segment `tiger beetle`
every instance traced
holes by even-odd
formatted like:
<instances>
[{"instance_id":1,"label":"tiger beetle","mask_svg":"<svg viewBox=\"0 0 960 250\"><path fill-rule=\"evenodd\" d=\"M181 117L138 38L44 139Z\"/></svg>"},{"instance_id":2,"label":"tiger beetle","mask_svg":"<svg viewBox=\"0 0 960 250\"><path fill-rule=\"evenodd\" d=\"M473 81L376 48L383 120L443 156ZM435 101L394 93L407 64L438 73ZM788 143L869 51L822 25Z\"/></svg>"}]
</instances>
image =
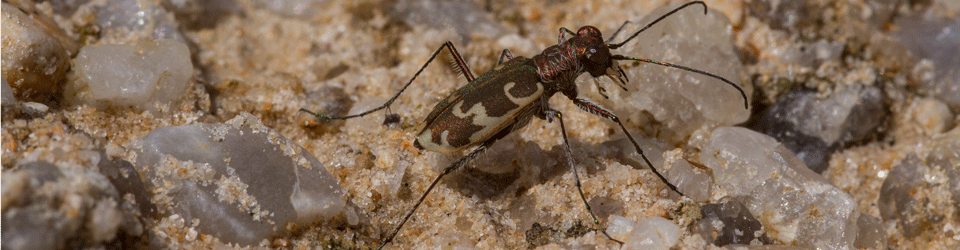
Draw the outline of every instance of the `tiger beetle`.
<instances>
[{"instance_id":1,"label":"tiger beetle","mask_svg":"<svg viewBox=\"0 0 960 250\"><path fill-rule=\"evenodd\" d=\"M629 22L620 26L608 40L604 41L598 28L591 26L583 26L576 32L560 27L558 43L547 48L541 53L530 58L516 57L507 49L503 50L496 67L476 78L450 40L443 44L396 94L381 106L358 114L338 117L323 115L304 109L299 110L324 119L347 119L364 116L389 107L398 97L437 56L444 49L449 50L459 71L465 76L468 84L456 90L435 106L433 110L418 127L414 146L419 149L451 154L473 146L470 152L442 170L411 209L382 243L378 249L391 241L432 190L444 176L461 167L490 147L494 142L527 125L533 116L552 122L554 118L559 121L563 139L567 164L571 166L579 194L594 222L606 237L623 245L623 242L612 238L602 226L591 209L583 193L560 111L551 108L547 100L559 92L566 96L582 110L613 121L619 126L654 174L673 191L680 193L651 163L617 116L607 109L585 98L578 97L578 90L574 80L581 74L588 73L595 79L605 75L624 89L628 78L617 62L623 60L635 61L675 68L708 76L722 81L736 88L744 99L744 107L748 108L747 98L741 87L726 79L714 74L684 66L647 59L611 54L610 50L619 48L653 25L684 8L697 4L702 5L706 15L708 6L701 1L693 1L678 7L658 18L623 41L615 44L609 43ZM604 88L598 88L602 95Z\"/></svg>"}]
</instances>

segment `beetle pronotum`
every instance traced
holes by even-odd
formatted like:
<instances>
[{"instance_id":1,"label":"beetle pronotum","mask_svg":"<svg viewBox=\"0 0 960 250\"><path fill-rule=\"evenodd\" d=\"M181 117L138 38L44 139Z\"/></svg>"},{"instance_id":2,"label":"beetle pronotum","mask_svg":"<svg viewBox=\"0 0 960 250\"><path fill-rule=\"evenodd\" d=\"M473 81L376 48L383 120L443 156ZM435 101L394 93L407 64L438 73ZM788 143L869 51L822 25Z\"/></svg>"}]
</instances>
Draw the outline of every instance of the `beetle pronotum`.
<instances>
[{"instance_id":1,"label":"beetle pronotum","mask_svg":"<svg viewBox=\"0 0 960 250\"><path fill-rule=\"evenodd\" d=\"M503 51L497 64L492 70L475 77L452 43L448 41L441 46L400 90L382 106L357 114L339 117L318 114L305 109L300 110L325 119L347 119L364 116L389 107L437 56L444 49L449 50L459 71L463 73L469 83L455 91L435 106L433 110L419 126L414 144L417 148L443 153L458 152L473 147L472 151L442 170L420 197L417 202L382 243L381 247L390 242L416 210L430 192L445 175L461 167L490 147L493 143L527 124L533 116L552 122L555 117L559 121L565 149L565 159L573 170L578 192L594 222L609 239L622 244L619 240L613 239L600 224L590 207L583 193L560 111L551 108L547 102L555 93L562 93L575 103L580 109L615 122L626 135L652 171L671 189L680 193L650 162L616 115L588 99L579 97L575 80L581 73L588 73L595 78L606 76L623 88L629 79L616 61L629 60L676 68L708 76L722 81L736 88L744 99L744 107L748 108L746 93L737 85L717 75L688 67L641 58L610 54L610 50L619 48L656 23L684 8L696 4L702 5L706 14L706 4L701 1L693 1L678 7L651 22L620 43L608 44L626 25L626 21L606 42L602 38L601 32L593 26L582 26L576 33L561 27L557 45L550 46L541 53L530 58L516 57L508 50ZM602 88L598 90L605 96Z\"/></svg>"}]
</instances>

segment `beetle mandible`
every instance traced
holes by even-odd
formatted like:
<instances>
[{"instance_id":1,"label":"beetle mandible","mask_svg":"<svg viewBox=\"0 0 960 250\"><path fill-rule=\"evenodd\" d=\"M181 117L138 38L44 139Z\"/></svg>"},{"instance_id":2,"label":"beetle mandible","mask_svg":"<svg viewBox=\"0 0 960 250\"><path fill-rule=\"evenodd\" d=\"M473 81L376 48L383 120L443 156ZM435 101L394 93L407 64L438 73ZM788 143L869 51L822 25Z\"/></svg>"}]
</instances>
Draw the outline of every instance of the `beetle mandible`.
<instances>
[{"instance_id":1,"label":"beetle mandible","mask_svg":"<svg viewBox=\"0 0 960 250\"><path fill-rule=\"evenodd\" d=\"M636 141L613 112L585 98L579 97L575 80L581 74L588 73L595 78L606 76L623 88L629 79L616 61L625 60L636 61L680 69L708 76L722 81L737 89L744 100L744 107L748 108L747 98L742 88L730 81L717 75L684 66L647 59L611 54L610 50L619 48L656 23L684 8L697 4L703 5L705 15L708 7L701 1L693 1L680 6L663 15L645 26L620 43L608 44L629 22L622 24L607 41L603 40L601 33L595 26L584 26L573 32L565 28L560 28L558 44L548 47L541 53L530 58L516 57L507 49L503 50L496 67L476 78L450 40L435 51L427 61L397 93L381 106L358 114L339 117L323 115L304 109L300 110L325 119L347 119L364 116L389 107L398 97L437 56L444 49L448 49L458 69L469 83L456 90L435 106L433 110L418 127L414 146L420 149L444 153L458 152L473 147L471 151L442 170L420 197L414 206L381 244L380 249L391 241L431 191L445 175L461 167L490 147L493 143L528 124L533 116L551 122L555 119L559 122L564 143L566 160L573 170L578 192L594 222L609 239L622 244L623 242L612 238L600 224L584 196L568 140L561 112L550 107L547 99L560 92L571 100L582 110L615 122L631 142L655 175L672 190L681 193L649 161ZM598 85L600 94L606 97L603 88Z\"/></svg>"}]
</instances>

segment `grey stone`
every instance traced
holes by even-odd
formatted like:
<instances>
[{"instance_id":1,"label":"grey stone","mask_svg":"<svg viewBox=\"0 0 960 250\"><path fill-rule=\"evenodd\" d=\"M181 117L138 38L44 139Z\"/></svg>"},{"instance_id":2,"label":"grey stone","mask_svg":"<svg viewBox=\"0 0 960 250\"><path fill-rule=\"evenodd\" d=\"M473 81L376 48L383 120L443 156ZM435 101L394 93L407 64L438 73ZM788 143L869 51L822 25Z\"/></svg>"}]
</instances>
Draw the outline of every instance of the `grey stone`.
<instances>
[{"instance_id":1,"label":"grey stone","mask_svg":"<svg viewBox=\"0 0 960 250\"><path fill-rule=\"evenodd\" d=\"M86 104L102 109L114 107L134 107L140 110L159 111L163 105L169 109L179 101L187 88L194 71L190 58L190 53L186 45L174 40L156 40L142 42L132 45L104 45L83 47L74 61L75 66L71 74L72 81L66 86L65 95L67 102L75 105Z\"/></svg>"},{"instance_id":2,"label":"grey stone","mask_svg":"<svg viewBox=\"0 0 960 250\"><path fill-rule=\"evenodd\" d=\"M738 199L727 199L718 203L704 204L701 208L703 218L692 225L693 232L700 235L708 242L718 246L723 246L731 244L751 244L755 240L759 243L764 243L766 240L762 230L762 225Z\"/></svg>"},{"instance_id":3,"label":"grey stone","mask_svg":"<svg viewBox=\"0 0 960 250\"><path fill-rule=\"evenodd\" d=\"M734 127L725 127L714 130L707 144L701 152L701 162L712 169L717 183L730 196L744 196L743 203L764 225L764 231L771 239L803 247L827 249L843 249L852 247L856 234L857 204L851 196L833 185L823 177L807 168L804 163L771 137L744 128Z\"/></svg>"},{"instance_id":4,"label":"grey stone","mask_svg":"<svg viewBox=\"0 0 960 250\"><path fill-rule=\"evenodd\" d=\"M215 236L222 241L244 245L256 244L267 238L287 232L288 224L304 225L328 219L342 213L345 203L339 184L313 156L302 147L288 140L272 129L262 125L257 118L245 112L223 124L204 124L159 128L135 142L133 146L139 151L136 164L145 174L156 190L154 196L169 197L166 204L156 204L169 213L176 214L189 223L199 219L198 232Z\"/></svg>"}]
</instances>

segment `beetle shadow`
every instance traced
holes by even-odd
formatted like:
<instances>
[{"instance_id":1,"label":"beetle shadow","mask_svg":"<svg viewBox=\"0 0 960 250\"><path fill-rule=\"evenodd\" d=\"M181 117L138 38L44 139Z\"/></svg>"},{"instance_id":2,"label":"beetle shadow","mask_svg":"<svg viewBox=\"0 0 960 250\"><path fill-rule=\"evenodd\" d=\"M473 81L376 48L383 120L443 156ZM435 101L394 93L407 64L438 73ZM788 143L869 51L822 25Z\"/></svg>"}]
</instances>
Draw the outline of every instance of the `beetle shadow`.
<instances>
[{"instance_id":1,"label":"beetle shadow","mask_svg":"<svg viewBox=\"0 0 960 250\"><path fill-rule=\"evenodd\" d=\"M450 174L443 182L447 187L458 191L468 197L476 197L486 200L521 196L531 187L546 183L569 172L571 168L566 159L563 145L556 145L547 150L542 149L537 143L525 140L514 134L498 141L489 149L466 165ZM587 159L597 158L592 154L585 157L576 157L580 175L593 175L606 166ZM438 165L445 166L463 156L448 156L438 157ZM571 139L573 154L589 152L578 152L577 149L590 146ZM576 195L576 190L570 189L571 195Z\"/></svg>"}]
</instances>

